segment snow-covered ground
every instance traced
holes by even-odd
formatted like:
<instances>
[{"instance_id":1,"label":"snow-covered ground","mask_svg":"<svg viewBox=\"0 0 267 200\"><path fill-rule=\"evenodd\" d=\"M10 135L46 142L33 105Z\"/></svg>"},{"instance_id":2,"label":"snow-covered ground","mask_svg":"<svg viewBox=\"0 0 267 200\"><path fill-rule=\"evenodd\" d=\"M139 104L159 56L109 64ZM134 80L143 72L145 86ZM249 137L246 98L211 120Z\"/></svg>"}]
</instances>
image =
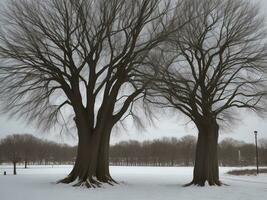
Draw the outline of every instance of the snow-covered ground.
<instances>
[{"instance_id":1,"label":"snow-covered ground","mask_svg":"<svg viewBox=\"0 0 267 200\"><path fill-rule=\"evenodd\" d=\"M231 176L224 173L235 168L220 168L221 180L230 186L214 187L199 187L195 186L187 187L183 187L183 184L190 182L192 175L192 167L111 167L111 172L113 176L120 184L113 187L107 185L103 188L91 189L72 187L70 185L56 184L55 182L66 175L71 170L71 166L30 166L27 170L19 167L17 176L12 176L12 166L0 166L0 200L90 200L189 200L193 199L204 200L267 200L267 175L262 174L259 176ZM2 176L4 169L9 174L6 176Z\"/></svg>"}]
</instances>

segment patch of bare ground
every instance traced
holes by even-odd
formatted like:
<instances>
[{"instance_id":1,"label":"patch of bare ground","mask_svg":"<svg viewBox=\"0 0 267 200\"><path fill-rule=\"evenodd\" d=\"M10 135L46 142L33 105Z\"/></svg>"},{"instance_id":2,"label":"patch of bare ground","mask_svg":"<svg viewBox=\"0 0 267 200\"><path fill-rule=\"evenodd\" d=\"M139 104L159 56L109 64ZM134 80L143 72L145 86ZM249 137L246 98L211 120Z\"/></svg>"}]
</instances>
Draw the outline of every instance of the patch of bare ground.
<instances>
[{"instance_id":1,"label":"patch of bare ground","mask_svg":"<svg viewBox=\"0 0 267 200\"><path fill-rule=\"evenodd\" d=\"M243 169L241 170L234 170L227 172L227 174L239 176L246 175L257 175L257 173L256 169ZM267 168L263 168L259 170L259 173L267 173Z\"/></svg>"}]
</instances>

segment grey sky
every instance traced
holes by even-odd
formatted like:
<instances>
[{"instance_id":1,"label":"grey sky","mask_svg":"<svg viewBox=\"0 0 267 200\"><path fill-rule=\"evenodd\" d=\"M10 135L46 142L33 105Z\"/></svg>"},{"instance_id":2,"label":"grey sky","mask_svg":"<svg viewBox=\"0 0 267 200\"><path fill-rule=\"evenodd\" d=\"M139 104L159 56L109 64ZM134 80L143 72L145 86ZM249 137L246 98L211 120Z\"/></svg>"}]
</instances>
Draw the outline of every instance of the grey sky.
<instances>
[{"instance_id":1,"label":"grey sky","mask_svg":"<svg viewBox=\"0 0 267 200\"><path fill-rule=\"evenodd\" d=\"M184 120L180 120L178 115L173 117L167 116L169 117L163 116L159 117L158 121L155 121L156 126L148 126L145 131L140 131L135 128L129 121L128 126L128 130L121 129L113 132L111 140L112 143L122 140L134 139L141 140L151 139L166 136L181 137L188 134L196 135L196 129L190 122L189 124ZM253 142L254 140L253 131L256 130L259 132L259 138L267 138L267 126L266 119L261 119L251 112L242 112L240 117L241 121L240 121L234 126L221 131L220 139L227 137L231 137L235 139L242 140L248 142ZM9 134L18 133L30 133L42 138L48 139L52 139L58 142L66 142L72 144L76 144L76 139L69 135L61 135L56 131L52 131L49 133L42 133L34 129L33 126L24 123L22 119L19 120L14 118L10 119L4 114L0 116L0 138L2 138ZM256 3L260 3L262 11L266 14L267 19L267 0L250 0ZM0 0L0 2L5 2L9 0ZM183 117L180 118L184 119Z\"/></svg>"}]
</instances>

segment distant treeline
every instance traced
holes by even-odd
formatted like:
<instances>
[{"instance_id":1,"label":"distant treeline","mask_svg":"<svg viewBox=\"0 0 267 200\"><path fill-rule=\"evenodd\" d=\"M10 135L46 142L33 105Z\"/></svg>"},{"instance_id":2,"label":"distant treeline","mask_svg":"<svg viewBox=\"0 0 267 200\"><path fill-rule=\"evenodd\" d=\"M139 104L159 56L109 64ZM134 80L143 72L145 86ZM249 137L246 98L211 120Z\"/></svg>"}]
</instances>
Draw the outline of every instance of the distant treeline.
<instances>
[{"instance_id":1,"label":"distant treeline","mask_svg":"<svg viewBox=\"0 0 267 200\"><path fill-rule=\"evenodd\" d=\"M74 161L76 153L76 147L72 147L65 144L61 144L45 140L40 139L28 134L17 134L8 136L0 141L0 162L9 162L14 164L19 163L24 163L26 168L28 164L70 164Z\"/></svg>"},{"instance_id":2,"label":"distant treeline","mask_svg":"<svg viewBox=\"0 0 267 200\"><path fill-rule=\"evenodd\" d=\"M147 141L143 142L133 141L121 142L111 147L110 154L110 161L111 165L119 165L134 166L138 165L147 166L189 166L194 165L194 160L196 141L196 137L188 135L179 139L175 138L164 138L151 141ZM219 165L222 166L240 166L255 165L255 145L242 142L229 138L227 138L220 142L218 147ZM259 151L259 159L261 165L267 165L267 140L260 140Z\"/></svg>"},{"instance_id":3,"label":"distant treeline","mask_svg":"<svg viewBox=\"0 0 267 200\"><path fill-rule=\"evenodd\" d=\"M179 139L175 138L165 138L142 142L134 141L126 141L110 146L110 165L131 166L189 166L194 164L194 158L196 142L196 137L189 135ZM75 162L76 151L77 147L73 147L66 144L60 144L53 142L40 139L28 134L10 135L0 141L0 162L11 163L15 165L18 163L23 163L26 168L28 164L71 164ZM228 138L220 142L218 151L219 153L219 164L222 166L239 166L254 165L255 161L255 145L242 142ZM267 165L267 140L260 140L259 145L259 156L261 165Z\"/></svg>"}]
</instances>

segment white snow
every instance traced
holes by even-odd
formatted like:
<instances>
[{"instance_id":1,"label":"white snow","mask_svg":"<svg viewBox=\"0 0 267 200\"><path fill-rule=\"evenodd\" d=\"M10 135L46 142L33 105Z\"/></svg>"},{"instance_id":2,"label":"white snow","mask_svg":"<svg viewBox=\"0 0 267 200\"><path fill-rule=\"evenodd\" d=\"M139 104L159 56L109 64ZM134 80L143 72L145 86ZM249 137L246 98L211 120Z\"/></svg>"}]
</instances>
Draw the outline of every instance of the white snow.
<instances>
[{"instance_id":1,"label":"white snow","mask_svg":"<svg viewBox=\"0 0 267 200\"><path fill-rule=\"evenodd\" d=\"M17 176L12 176L12 166L0 166L0 200L78 200L167 200L194 200L192 199L205 200L267 200L267 174L262 174L258 176L235 176L224 174L228 171L235 168L220 168L221 180L230 186L214 187L196 187L198 186L183 187L183 184L190 182L192 175L192 167L111 167L111 172L115 180L121 183L113 187L105 184L104 188L92 189L72 187L70 185L56 184L56 181L68 174L71 170L71 166L29 166L28 170L19 165ZM7 176L3 176L3 171L7 171Z\"/></svg>"}]
</instances>

